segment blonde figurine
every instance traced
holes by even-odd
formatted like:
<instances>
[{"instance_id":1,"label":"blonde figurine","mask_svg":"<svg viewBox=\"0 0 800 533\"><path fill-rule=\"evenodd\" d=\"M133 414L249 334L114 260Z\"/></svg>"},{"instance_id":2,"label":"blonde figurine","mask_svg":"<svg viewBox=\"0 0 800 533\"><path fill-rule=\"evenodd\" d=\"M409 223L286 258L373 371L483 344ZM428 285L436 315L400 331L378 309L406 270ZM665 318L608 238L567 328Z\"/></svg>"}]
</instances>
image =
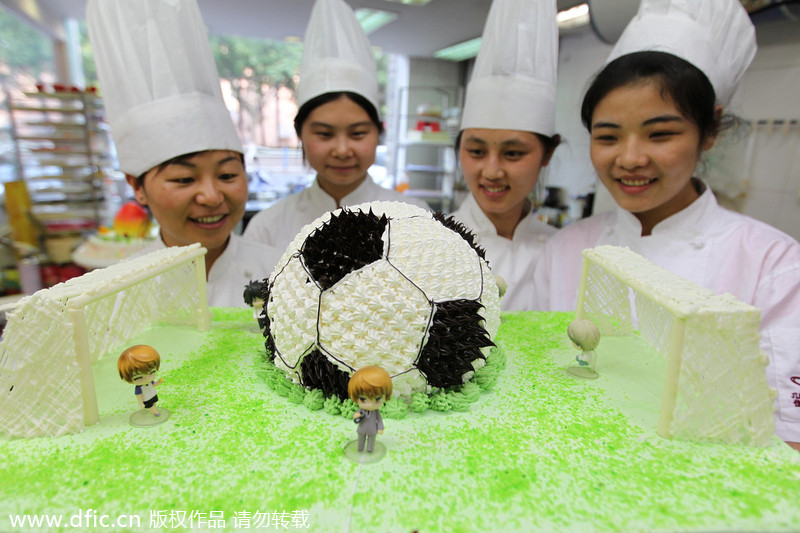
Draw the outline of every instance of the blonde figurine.
<instances>
[{"instance_id":1,"label":"blonde figurine","mask_svg":"<svg viewBox=\"0 0 800 533\"><path fill-rule=\"evenodd\" d=\"M599 329L593 321L586 319L578 319L571 322L566 333L576 347L582 350L582 353L574 357L579 366L571 366L566 370L572 375L586 379L595 379L599 376L595 369L596 355L595 350L599 344L601 336Z\"/></svg>"},{"instance_id":2,"label":"blonde figurine","mask_svg":"<svg viewBox=\"0 0 800 533\"><path fill-rule=\"evenodd\" d=\"M351 377L348 384L348 394L351 400L357 404L359 408L354 415L354 420L358 425L358 452L364 452L365 440L367 453L373 453L377 434L382 434L384 427L379 409L391 395L393 389L390 375L382 368L375 366L367 366L359 369Z\"/></svg>"},{"instance_id":3,"label":"blonde figurine","mask_svg":"<svg viewBox=\"0 0 800 533\"><path fill-rule=\"evenodd\" d=\"M132 414L130 420L131 424L139 426L155 425L164 421L169 417L169 411L163 409L159 410L156 406L159 399L155 387L163 383L163 378L158 378L157 373L160 367L160 356L155 349L147 345L136 345L126 349L120 356L118 360L118 370L121 379L135 385L134 393L141 410Z\"/></svg>"}]
</instances>

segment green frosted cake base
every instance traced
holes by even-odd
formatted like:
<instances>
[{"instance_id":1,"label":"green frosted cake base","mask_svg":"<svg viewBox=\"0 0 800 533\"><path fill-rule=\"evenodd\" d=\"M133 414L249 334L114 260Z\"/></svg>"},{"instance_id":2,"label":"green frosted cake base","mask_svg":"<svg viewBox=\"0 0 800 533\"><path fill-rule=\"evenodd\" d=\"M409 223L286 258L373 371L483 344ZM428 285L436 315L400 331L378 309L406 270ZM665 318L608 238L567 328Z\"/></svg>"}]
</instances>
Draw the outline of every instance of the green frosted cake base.
<instances>
[{"instance_id":1,"label":"green frosted cake base","mask_svg":"<svg viewBox=\"0 0 800 533\"><path fill-rule=\"evenodd\" d=\"M131 428L127 416L137 407L131 386L118 379L115 351L94 365L102 420L81 434L56 438L0 440L0 531L12 531L9 514L62 515L64 525L79 510L93 509L112 520L121 515L139 515L142 524L130 531L150 530L215 529L223 518L228 529L256 530L255 516L287 519L287 529L306 524L310 531L687 531L796 530L800 520L800 455L780 442L764 449L663 440L654 433L650 385L641 375L624 386L618 380L619 365L603 347L619 352L621 345L603 340L597 351L598 380L578 380L565 371L576 355L564 333L572 314L513 313L504 315L498 342L505 352L506 366L494 387L465 411L410 413L403 419L387 419L385 433L377 438L388 451L378 464L357 464L344 457L343 448L356 437L353 421L315 411L275 393L257 374L255 353L263 350L263 338L248 310L216 309L210 334L174 327L153 328L128 344L149 343L161 353L163 384L158 388L159 404L173 413L167 422L151 428ZM65 531L114 531L86 522L79 527L61 527ZM644 362L637 371L653 374L659 362Z\"/></svg>"},{"instance_id":2,"label":"green frosted cake base","mask_svg":"<svg viewBox=\"0 0 800 533\"><path fill-rule=\"evenodd\" d=\"M431 387L430 392L414 392L408 400L395 396L388 400L381 410L382 416L391 419L403 419L411 412L422 413L429 409L442 412L453 411L466 411L470 409L470 404L478 400L482 393L493 388L505 367L505 354L501 347L493 346L481 367L475 371L466 383L448 389ZM359 408L349 397L342 402L334 393L326 398L321 390L308 390L298 383L294 383L284 371L279 369L261 353L256 356L256 372L275 393L288 399L291 403L302 404L312 411L322 410L332 415L340 415L351 420L353 415Z\"/></svg>"}]
</instances>

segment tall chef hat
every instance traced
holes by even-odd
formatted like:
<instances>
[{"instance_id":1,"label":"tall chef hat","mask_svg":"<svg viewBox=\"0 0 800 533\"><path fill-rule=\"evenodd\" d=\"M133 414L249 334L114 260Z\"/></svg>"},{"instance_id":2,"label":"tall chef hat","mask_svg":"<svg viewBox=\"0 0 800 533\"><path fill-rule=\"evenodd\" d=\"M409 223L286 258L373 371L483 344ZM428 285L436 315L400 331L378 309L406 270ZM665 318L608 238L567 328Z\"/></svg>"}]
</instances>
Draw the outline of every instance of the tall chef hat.
<instances>
[{"instance_id":1,"label":"tall chef hat","mask_svg":"<svg viewBox=\"0 0 800 533\"><path fill-rule=\"evenodd\" d=\"M379 106L377 74L376 65L370 44L353 11L344 0L317 0L312 10L305 36L300 80L298 88L298 105L301 106L310 100L325 93L342 91L356 93L364 97L379 111Z\"/></svg>"},{"instance_id":2,"label":"tall chef hat","mask_svg":"<svg viewBox=\"0 0 800 533\"><path fill-rule=\"evenodd\" d=\"M555 135L555 110L558 34L556 15L556 2L552 0L494 0L483 33L483 38L467 90L461 128L482 128L530 131L550 136Z\"/></svg>"},{"instance_id":3,"label":"tall chef hat","mask_svg":"<svg viewBox=\"0 0 800 533\"><path fill-rule=\"evenodd\" d=\"M218 75L207 38L205 27L195 0L89 0L87 7L88 29L105 104L122 171L137 176L176 156L199 151L216 149L242 152L242 145L222 98Z\"/></svg>"},{"instance_id":4,"label":"tall chef hat","mask_svg":"<svg viewBox=\"0 0 800 533\"><path fill-rule=\"evenodd\" d=\"M642 51L658 51L672 54L693 64L707 76L712 84L719 102L724 105L728 104L739 82L756 53L755 29L740 0L642 0L638 13L630 22L618 40L607 62L630 53Z\"/></svg>"}]
</instances>

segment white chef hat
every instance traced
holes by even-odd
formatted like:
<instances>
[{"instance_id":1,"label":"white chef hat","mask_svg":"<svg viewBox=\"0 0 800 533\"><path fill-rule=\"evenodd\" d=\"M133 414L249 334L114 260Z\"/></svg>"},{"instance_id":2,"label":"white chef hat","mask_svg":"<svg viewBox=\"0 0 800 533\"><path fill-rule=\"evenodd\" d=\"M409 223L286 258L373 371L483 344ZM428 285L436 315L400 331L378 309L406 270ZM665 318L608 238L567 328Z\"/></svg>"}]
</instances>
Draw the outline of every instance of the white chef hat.
<instances>
[{"instance_id":1,"label":"white chef hat","mask_svg":"<svg viewBox=\"0 0 800 533\"><path fill-rule=\"evenodd\" d=\"M297 93L299 107L319 95L340 91L357 93L367 99L379 111L377 71L373 53L369 42L353 11L344 0L317 0L312 10L305 36L300 80Z\"/></svg>"},{"instance_id":2,"label":"white chef hat","mask_svg":"<svg viewBox=\"0 0 800 533\"><path fill-rule=\"evenodd\" d=\"M555 135L555 111L558 34L556 15L556 2L552 0L494 0L483 32L483 38L466 93L461 129L474 128L507 129L534 132L549 136Z\"/></svg>"},{"instance_id":3,"label":"white chef hat","mask_svg":"<svg viewBox=\"0 0 800 533\"><path fill-rule=\"evenodd\" d=\"M205 27L195 0L89 0L87 7L87 23L107 115L117 150L121 171L137 176L174 157L193 152L216 149L243 152L242 145L222 98L218 75L207 38Z\"/></svg>"},{"instance_id":4,"label":"white chef hat","mask_svg":"<svg viewBox=\"0 0 800 533\"><path fill-rule=\"evenodd\" d=\"M669 53L687 61L702 71L709 79L721 104L726 105L730 100L740 80L756 53L755 29L740 0L642 0L637 14L628 25L617 42L607 62L630 53L644 51L657 51Z\"/></svg>"}]
</instances>

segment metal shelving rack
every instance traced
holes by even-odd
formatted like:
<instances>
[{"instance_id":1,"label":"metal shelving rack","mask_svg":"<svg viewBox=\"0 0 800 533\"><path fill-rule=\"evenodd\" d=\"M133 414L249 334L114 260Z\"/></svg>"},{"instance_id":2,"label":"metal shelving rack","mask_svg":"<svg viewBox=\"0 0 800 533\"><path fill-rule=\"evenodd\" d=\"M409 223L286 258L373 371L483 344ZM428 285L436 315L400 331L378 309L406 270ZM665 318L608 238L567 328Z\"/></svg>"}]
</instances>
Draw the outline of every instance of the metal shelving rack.
<instances>
[{"instance_id":1,"label":"metal shelving rack","mask_svg":"<svg viewBox=\"0 0 800 533\"><path fill-rule=\"evenodd\" d=\"M456 166L454 144L458 131L458 116L454 122L444 116L455 109L460 116L463 97L463 87L439 87L413 86L400 88L397 100L404 111L399 117L394 138L396 139L392 160L393 166L392 171L396 181L409 184L405 194L426 200L433 207L447 212L452 208L454 189L456 178ZM438 124L439 132L416 131L416 124L419 120ZM442 113L438 116L413 113L421 104L436 107Z\"/></svg>"},{"instance_id":2,"label":"metal shelving rack","mask_svg":"<svg viewBox=\"0 0 800 533\"><path fill-rule=\"evenodd\" d=\"M104 170L114 168L115 159L101 99L93 93L81 91L42 92L25 92L22 98L9 98L9 107L13 137L16 143L19 173L26 183L33 204L32 213L35 219L46 227L51 223L55 227L66 222L75 229L90 230L99 226L104 216L103 182Z\"/></svg>"}]
</instances>

